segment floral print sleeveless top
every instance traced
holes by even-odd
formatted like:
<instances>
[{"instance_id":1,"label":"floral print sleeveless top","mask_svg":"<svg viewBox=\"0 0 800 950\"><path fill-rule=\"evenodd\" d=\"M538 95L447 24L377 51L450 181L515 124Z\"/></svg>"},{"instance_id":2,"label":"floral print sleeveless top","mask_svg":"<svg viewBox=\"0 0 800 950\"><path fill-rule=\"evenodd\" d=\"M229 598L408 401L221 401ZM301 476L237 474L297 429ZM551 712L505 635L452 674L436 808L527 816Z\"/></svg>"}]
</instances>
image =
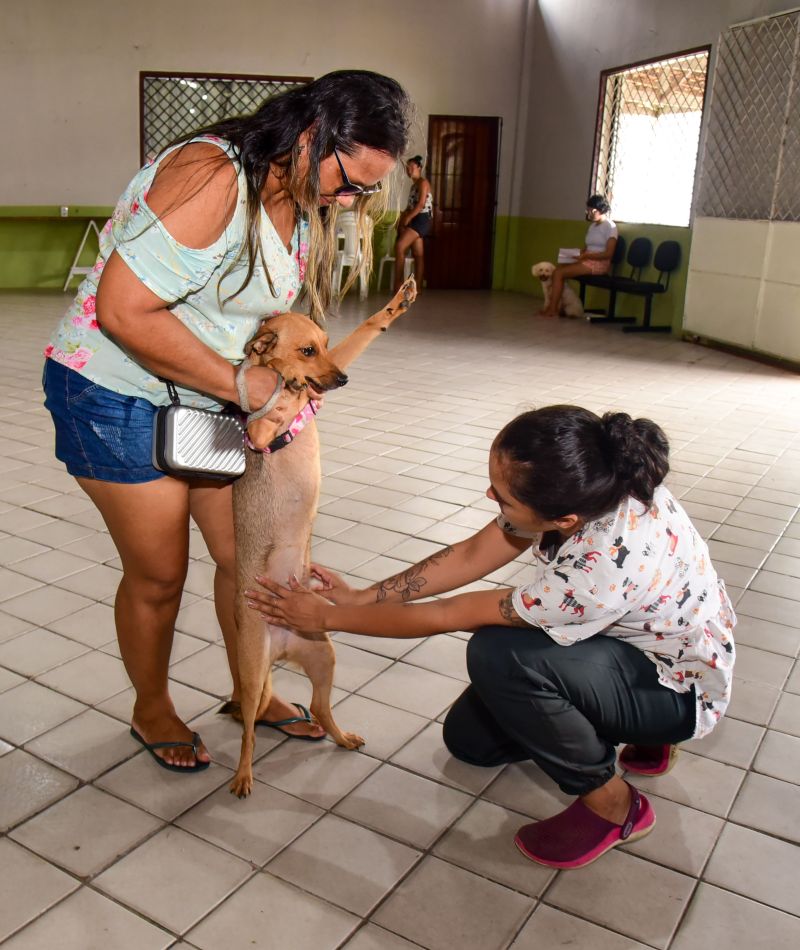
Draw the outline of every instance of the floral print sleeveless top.
<instances>
[{"instance_id":1,"label":"floral print sleeveless top","mask_svg":"<svg viewBox=\"0 0 800 950\"><path fill-rule=\"evenodd\" d=\"M97 287L106 261L115 250L142 283L165 302L172 313L206 345L234 364L242 360L245 345L264 318L288 311L295 302L305 276L308 253L308 224L300 219L288 252L264 210L261 214L261 244L273 289L260 259L246 288L237 292L246 275L246 258L226 274L244 244L246 221L246 179L233 145L215 136L203 135L191 140L216 145L230 157L237 169L238 195L236 208L230 223L216 242L204 249L187 248L174 239L147 205L147 196L161 160L175 148L166 150L153 162L142 168L124 191L111 217L101 232L98 258L45 349L45 354L108 389L147 400L156 405L170 404L165 384L121 348L98 327L95 311ZM207 395L177 387L182 404L205 408L219 408L219 403Z\"/></svg>"}]
</instances>

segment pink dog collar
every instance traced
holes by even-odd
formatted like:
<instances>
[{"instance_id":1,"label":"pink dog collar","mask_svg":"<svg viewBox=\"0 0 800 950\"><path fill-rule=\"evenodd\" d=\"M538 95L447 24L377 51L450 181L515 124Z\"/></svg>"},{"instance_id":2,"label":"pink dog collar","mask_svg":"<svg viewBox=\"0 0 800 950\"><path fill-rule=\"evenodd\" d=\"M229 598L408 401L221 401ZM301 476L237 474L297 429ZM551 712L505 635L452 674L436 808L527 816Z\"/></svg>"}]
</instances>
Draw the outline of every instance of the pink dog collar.
<instances>
[{"instance_id":1,"label":"pink dog collar","mask_svg":"<svg viewBox=\"0 0 800 950\"><path fill-rule=\"evenodd\" d=\"M311 399L306 405L294 418L286 431L279 435L263 449L258 449L252 442L246 430L244 436L245 446L254 451L260 451L264 454L272 454L292 442L318 412L319 402Z\"/></svg>"}]
</instances>

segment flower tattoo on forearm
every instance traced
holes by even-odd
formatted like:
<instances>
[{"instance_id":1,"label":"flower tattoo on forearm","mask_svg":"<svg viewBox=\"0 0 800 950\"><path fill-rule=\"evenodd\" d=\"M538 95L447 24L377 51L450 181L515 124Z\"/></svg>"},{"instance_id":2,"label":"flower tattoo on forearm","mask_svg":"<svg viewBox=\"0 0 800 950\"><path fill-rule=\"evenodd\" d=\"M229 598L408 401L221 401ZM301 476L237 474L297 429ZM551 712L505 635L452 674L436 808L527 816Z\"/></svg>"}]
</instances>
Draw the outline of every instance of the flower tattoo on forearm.
<instances>
[{"instance_id":1,"label":"flower tattoo on forearm","mask_svg":"<svg viewBox=\"0 0 800 950\"><path fill-rule=\"evenodd\" d=\"M427 583L424 572L427 568L448 556L453 550L452 546L448 546L401 573L375 584L370 588L376 591L376 602L380 603L386 600L392 593L399 594L401 601L407 601L420 592Z\"/></svg>"}]
</instances>

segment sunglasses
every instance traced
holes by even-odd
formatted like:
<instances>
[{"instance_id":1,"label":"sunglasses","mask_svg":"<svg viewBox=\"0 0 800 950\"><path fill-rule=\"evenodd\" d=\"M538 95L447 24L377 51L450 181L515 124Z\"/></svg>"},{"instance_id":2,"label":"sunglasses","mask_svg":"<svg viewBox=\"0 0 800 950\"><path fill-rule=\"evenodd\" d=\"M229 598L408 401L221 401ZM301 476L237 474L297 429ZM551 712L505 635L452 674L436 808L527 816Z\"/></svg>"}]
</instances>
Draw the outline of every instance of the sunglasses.
<instances>
[{"instance_id":1,"label":"sunglasses","mask_svg":"<svg viewBox=\"0 0 800 950\"><path fill-rule=\"evenodd\" d=\"M343 184L335 189L332 193L332 197L351 197L371 195L382 191L382 184L380 181L373 185L369 186L364 186L353 183L349 180L336 147L333 147L333 153L338 163L343 182Z\"/></svg>"}]
</instances>

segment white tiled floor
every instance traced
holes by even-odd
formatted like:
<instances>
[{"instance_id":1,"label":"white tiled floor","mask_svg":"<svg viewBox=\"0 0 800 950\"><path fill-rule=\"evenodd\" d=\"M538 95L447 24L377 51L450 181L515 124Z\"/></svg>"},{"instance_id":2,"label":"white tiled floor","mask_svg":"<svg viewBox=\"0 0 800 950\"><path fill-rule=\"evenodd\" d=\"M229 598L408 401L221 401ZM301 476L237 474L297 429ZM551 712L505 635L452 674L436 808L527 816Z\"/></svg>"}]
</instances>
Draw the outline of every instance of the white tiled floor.
<instances>
[{"instance_id":1,"label":"white tiled floor","mask_svg":"<svg viewBox=\"0 0 800 950\"><path fill-rule=\"evenodd\" d=\"M652 835L580 872L554 873L525 861L511 843L516 826L560 809L565 797L530 763L483 771L451 760L441 742L441 716L465 683L465 633L422 642L338 637L337 719L368 738L360 754L259 735L254 796L241 803L225 786L238 757L239 729L213 712L230 685L213 609L210 558L197 531L173 656L174 697L179 710L201 730L216 762L200 775L178 776L158 769L127 734L131 695L115 645L112 606L120 562L95 510L52 456L52 431L40 397L41 348L66 299L58 295L0 295L0 326L6 341L0 405L0 826L0 938L9 948L135 950L172 947L390 950L408 947L543 950L562 945L597 950L649 947L676 950L800 947L800 664L800 379L795 375L660 336L640 337L578 322L536 320L533 300L509 294L430 293L354 367L348 388L328 397L320 422L325 470L314 556L365 584L389 574L487 522L493 507L485 498L487 447L500 425L525 406L565 402L650 416L665 428L673 445L671 484L710 543L712 554L737 603L739 656L731 714L708 741L689 743L671 775L638 782L653 798L660 822ZM304 678L280 669L275 684L290 698L308 701ZM330 328L334 340L354 324L367 305L348 302ZM526 575L522 561L496 573L485 584L513 583Z\"/></svg>"}]
</instances>

